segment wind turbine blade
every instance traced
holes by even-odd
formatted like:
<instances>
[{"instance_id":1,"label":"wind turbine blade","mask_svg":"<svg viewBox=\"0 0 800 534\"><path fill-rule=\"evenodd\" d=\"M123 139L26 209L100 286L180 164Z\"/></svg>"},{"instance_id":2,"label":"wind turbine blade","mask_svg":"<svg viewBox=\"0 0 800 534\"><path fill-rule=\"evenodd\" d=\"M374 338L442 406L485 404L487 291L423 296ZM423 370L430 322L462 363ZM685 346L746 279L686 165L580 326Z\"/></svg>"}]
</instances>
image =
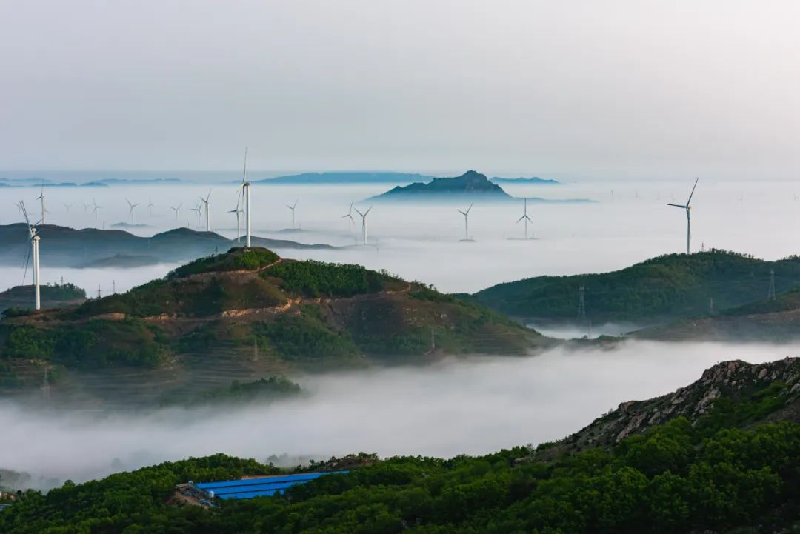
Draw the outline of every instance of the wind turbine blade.
<instances>
[{"instance_id":1,"label":"wind turbine blade","mask_svg":"<svg viewBox=\"0 0 800 534\"><path fill-rule=\"evenodd\" d=\"M687 208L688 207L690 203L695 192L696 187L699 180L699 177L697 177L692 190L686 204Z\"/></svg>"},{"instance_id":2,"label":"wind turbine blade","mask_svg":"<svg viewBox=\"0 0 800 534\"><path fill-rule=\"evenodd\" d=\"M666 204L669 206L678 207L684 209L688 208L687 207L687 205L683 205L671 203Z\"/></svg>"},{"instance_id":3,"label":"wind turbine blade","mask_svg":"<svg viewBox=\"0 0 800 534\"><path fill-rule=\"evenodd\" d=\"M25 267L24 272L22 285L24 286L25 284L25 280L27 276L27 271L29 263L31 256L31 247L28 247L28 251L26 257Z\"/></svg>"}]
</instances>

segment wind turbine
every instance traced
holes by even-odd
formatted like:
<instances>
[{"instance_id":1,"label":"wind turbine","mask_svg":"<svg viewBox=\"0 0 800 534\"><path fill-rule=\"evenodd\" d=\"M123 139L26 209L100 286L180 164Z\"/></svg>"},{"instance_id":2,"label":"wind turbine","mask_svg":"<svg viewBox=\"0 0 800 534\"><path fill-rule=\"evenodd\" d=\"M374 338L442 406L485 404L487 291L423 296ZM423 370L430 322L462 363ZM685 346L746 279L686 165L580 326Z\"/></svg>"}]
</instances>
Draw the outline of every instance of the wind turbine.
<instances>
[{"instance_id":1,"label":"wind turbine","mask_svg":"<svg viewBox=\"0 0 800 534\"><path fill-rule=\"evenodd\" d=\"M695 191L699 178L697 177L695 182L686 204L684 205L669 203L667 205L680 208L685 210L687 218L687 242L686 253L689 254L691 253L691 208L690 203Z\"/></svg>"},{"instance_id":2,"label":"wind turbine","mask_svg":"<svg viewBox=\"0 0 800 534\"><path fill-rule=\"evenodd\" d=\"M290 211L291 209L292 217L292 224L291 229L296 229L295 218L295 213L296 207L300 199L296 199L295 203L292 205L285 205Z\"/></svg>"},{"instance_id":3,"label":"wind turbine","mask_svg":"<svg viewBox=\"0 0 800 534\"><path fill-rule=\"evenodd\" d=\"M94 198L92 199L93 205L93 211L96 221L98 218L98 213L102 206L98 205L95 200Z\"/></svg>"},{"instance_id":4,"label":"wind turbine","mask_svg":"<svg viewBox=\"0 0 800 534\"><path fill-rule=\"evenodd\" d=\"M240 203L241 205L241 196L239 193L237 196L237 202L236 206L233 210L229 210L228 213L234 213L236 217L237 223L237 243L240 242L241 234L241 222L240 215L245 212L241 208Z\"/></svg>"},{"instance_id":5,"label":"wind turbine","mask_svg":"<svg viewBox=\"0 0 800 534\"><path fill-rule=\"evenodd\" d=\"M45 197L43 193L43 185L42 183L40 190L40 196L36 198L38 199L36 200L40 200L41 208L41 217L40 224L44 224L45 222L45 214L50 212L46 211L45 202Z\"/></svg>"},{"instance_id":6,"label":"wind turbine","mask_svg":"<svg viewBox=\"0 0 800 534\"><path fill-rule=\"evenodd\" d=\"M65 208L67 212L68 213L69 213L72 205L71 203L62 203Z\"/></svg>"},{"instance_id":7,"label":"wind turbine","mask_svg":"<svg viewBox=\"0 0 800 534\"><path fill-rule=\"evenodd\" d=\"M524 199L524 210L523 214L516 222L518 223L524 220L524 239L527 240L529 239L528 234L528 223L532 221L527 213L527 198Z\"/></svg>"},{"instance_id":8,"label":"wind turbine","mask_svg":"<svg viewBox=\"0 0 800 534\"><path fill-rule=\"evenodd\" d=\"M148 210L150 216L152 217L152 210L154 206L151 199L150 198L147 206L146 206Z\"/></svg>"},{"instance_id":9,"label":"wind turbine","mask_svg":"<svg viewBox=\"0 0 800 534\"><path fill-rule=\"evenodd\" d=\"M84 212L87 212L89 207L91 207L91 205L87 203L82 203L84 210Z\"/></svg>"},{"instance_id":10,"label":"wind turbine","mask_svg":"<svg viewBox=\"0 0 800 534\"><path fill-rule=\"evenodd\" d=\"M243 180L240 187L245 201L246 243L246 247L250 249L251 243L251 220L250 197L250 188L251 184L247 181L247 147L246 145L244 153Z\"/></svg>"},{"instance_id":11,"label":"wind turbine","mask_svg":"<svg viewBox=\"0 0 800 534\"><path fill-rule=\"evenodd\" d=\"M460 241L475 241L470 238L468 226L468 217L471 210L473 206L472 202L466 211L456 210L464 217L465 231L464 238Z\"/></svg>"},{"instance_id":12,"label":"wind turbine","mask_svg":"<svg viewBox=\"0 0 800 534\"><path fill-rule=\"evenodd\" d=\"M135 222L134 209L140 204L136 203L133 203L129 200L127 198L125 199L129 207L130 212L129 210L131 220L131 224L134 224Z\"/></svg>"},{"instance_id":13,"label":"wind turbine","mask_svg":"<svg viewBox=\"0 0 800 534\"><path fill-rule=\"evenodd\" d=\"M182 204L179 204L179 206L175 207L170 206L171 208L175 213L175 218L178 219L179 217L179 213L182 206Z\"/></svg>"},{"instance_id":14,"label":"wind turbine","mask_svg":"<svg viewBox=\"0 0 800 534\"><path fill-rule=\"evenodd\" d=\"M205 211L206 225L206 231L209 232L211 231L210 222L210 203L209 198L210 200L211 189L206 198L200 197L200 199L204 206Z\"/></svg>"},{"instance_id":15,"label":"wind turbine","mask_svg":"<svg viewBox=\"0 0 800 534\"><path fill-rule=\"evenodd\" d=\"M353 204L351 201L349 208L348 213L340 217L343 218L349 218L351 221L351 225L355 222L353 217L352 214L353 208Z\"/></svg>"},{"instance_id":16,"label":"wind turbine","mask_svg":"<svg viewBox=\"0 0 800 534\"><path fill-rule=\"evenodd\" d=\"M191 208L190 207L190 211L194 211L197 213L198 219L198 225L200 224L201 220L201 209L200 205L195 206L197 207Z\"/></svg>"},{"instance_id":17,"label":"wind turbine","mask_svg":"<svg viewBox=\"0 0 800 534\"><path fill-rule=\"evenodd\" d=\"M41 307L40 280L39 261L39 246L40 238L37 233L37 225L31 224L23 201L20 201L18 205L23 214L28 227L29 234L31 242L31 252L28 258L32 257L33 269L33 284L35 288L35 309L40 311ZM25 273L26 275L28 262L26 259Z\"/></svg>"},{"instance_id":18,"label":"wind turbine","mask_svg":"<svg viewBox=\"0 0 800 534\"><path fill-rule=\"evenodd\" d=\"M367 245L368 243L367 221L367 217L373 206L371 206L363 213L356 208L354 208L357 213L361 216L362 220L362 237L363 245Z\"/></svg>"}]
</instances>

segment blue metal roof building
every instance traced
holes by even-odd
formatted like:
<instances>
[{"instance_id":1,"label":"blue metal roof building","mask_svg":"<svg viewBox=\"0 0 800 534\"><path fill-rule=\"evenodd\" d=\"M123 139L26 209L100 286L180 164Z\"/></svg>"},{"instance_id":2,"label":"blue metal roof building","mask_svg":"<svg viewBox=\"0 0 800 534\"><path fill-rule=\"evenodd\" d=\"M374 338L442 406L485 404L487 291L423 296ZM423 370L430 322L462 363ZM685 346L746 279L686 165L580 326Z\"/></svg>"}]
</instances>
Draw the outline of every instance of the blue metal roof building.
<instances>
[{"instance_id":1,"label":"blue metal roof building","mask_svg":"<svg viewBox=\"0 0 800 534\"><path fill-rule=\"evenodd\" d=\"M269 496L279 493L283 493L285 489L299 484L303 484L323 476L334 474L346 474L347 470L333 473L313 473L290 475L282 475L227 481L222 481L192 484L199 490L212 498L216 497L222 499L249 499L254 497Z\"/></svg>"}]
</instances>

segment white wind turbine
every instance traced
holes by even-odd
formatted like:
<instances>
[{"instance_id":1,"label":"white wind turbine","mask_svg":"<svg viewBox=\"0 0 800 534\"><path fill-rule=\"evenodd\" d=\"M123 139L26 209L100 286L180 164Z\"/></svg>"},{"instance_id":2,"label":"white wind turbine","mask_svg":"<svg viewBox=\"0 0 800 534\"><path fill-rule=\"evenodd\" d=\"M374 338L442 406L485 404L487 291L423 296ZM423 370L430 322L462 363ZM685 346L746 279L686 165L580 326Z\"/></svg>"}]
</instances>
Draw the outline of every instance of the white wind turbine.
<instances>
[{"instance_id":1,"label":"white wind turbine","mask_svg":"<svg viewBox=\"0 0 800 534\"><path fill-rule=\"evenodd\" d=\"M41 217L40 224L45 224L45 214L50 213L46 210L45 203L45 197L43 191L43 185L42 183L40 190L40 196L36 198L38 199L36 200L40 200L41 210Z\"/></svg>"},{"instance_id":2,"label":"white wind turbine","mask_svg":"<svg viewBox=\"0 0 800 534\"><path fill-rule=\"evenodd\" d=\"M129 207L129 212L130 216L131 224L135 224L135 217L134 212L135 208L140 204L137 203L133 203L129 200L127 198L125 199Z\"/></svg>"},{"instance_id":3,"label":"white wind turbine","mask_svg":"<svg viewBox=\"0 0 800 534\"><path fill-rule=\"evenodd\" d=\"M206 223L206 231L209 232L211 231L210 218L210 201L211 189L206 198L200 197L200 199L203 204L205 213Z\"/></svg>"},{"instance_id":4,"label":"white wind turbine","mask_svg":"<svg viewBox=\"0 0 800 534\"><path fill-rule=\"evenodd\" d=\"M528 223L532 221L527 213L527 198L524 199L524 209L523 214L516 222L518 223L524 220L524 239L527 240L529 239L528 228Z\"/></svg>"},{"instance_id":5,"label":"white wind turbine","mask_svg":"<svg viewBox=\"0 0 800 534\"><path fill-rule=\"evenodd\" d=\"M349 208L348 213L340 217L343 219L345 218L349 218L351 222L351 225L355 223L355 221L352 215L353 208L353 204L351 201Z\"/></svg>"},{"instance_id":6,"label":"white wind turbine","mask_svg":"<svg viewBox=\"0 0 800 534\"><path fill-rule=\"evenodd\" d=\"M98 215L99 211L102 207L96 203L96 201L93 197L92 201L93 205L93 212L96 220L98 219Z\"/></svg>"},{"instance_id":7,"label":"white wind turbine","mask_svg":"<svg viewBox=\"0 0 800 534\"><path fill-rule=\"evenodd\" d=\"M685 210L687 218L687 230L686 253L689 254L691 253L691 208L690 203L694 194L699 178L698 176L695 182L686 204L684 205L669 203L667 205L680 208Z\"/></svg>"},{"instance_id":8,"label":"white wind turbine","mask_svg":"<svg viewBox=\"0 0 800 534\"><path fill-rule=\"evenodd\" d=\"M233 210L229 210L228 213L234 213L236 217L237 223L237 243L240 242L241 236L241 220L240 215L245 212L241 207L241 196L240 192L237 196L237 202L236 206Z\"/></svg>"},{"instance_id":9,"label":"white wind turbine","mask_svg":"<svg viewBox=\"0 0 800 534\"><path fill-rule=\"evenodd\" d=\"M291 229L294 230L296 229L296 218L295 220L296 209L299 199L296 199L295 204L291 205L286 204L285 206L291 211L291 215L292 219Z\"/></svg>"},{"instance_id":10,"label":"white wind turbine","mask_svg":"<svg viewBox=\"0 0 800 534\"><path fill-rule=\"evenodd\" d=\"M175 213L175 218L178 219L179 217L179 213L182 206L182 204L179 204L179 206L175 207L170 206L171 208Z\"/></svg>"},{"instance_id":11,"label":"white wind turbine","mask_svg":"<svg viewBox=\"0 0 800 534\"><path fill-rule=\"evenodd\" d=\"M23 214L28 227L29 234L31 242L31 250L28 259L32 257L33 269L33 283L35 290L35 309L40 311L41 307L40 278L39 249L40 238L37 233L38 222L36 225L31 224L23 201L20 201L18 205ZM28 262L26 259L25 274L26 275Z\"/></svg>"},{"instance_id":12,"label":"white wind turbine","mask_svg":"<svg viewBox=\"0 0 800 534\"><path fill-rule=\"evenodd\" d=\"M152 218L152 210L154 206L154 205L151 199L148 199L149 201L147 206L146 207L148 210L150 218L151 216Z\"/></svg>"},{"instance_id":13,"label":"white wind turbine","mask_svg":"<svg viewBox=\"0 0 800 534\"><path fill-rule=\"evenodd\" d=\"M464 238L460 241L468 242L475 241L469 236L468 217L470 212L473 206L472 202L466 211L456 210L464 217L465 231Z\"/></svg>"},{"instance_id":14,"label":"white wind turbine","mask_svg":"<svg viewBox=\"0 0 800 534\"><path fill-rule=\"evenodd\" d=\"M246 145L244 153L243 180L240 186L245 203L244 211L245 215L246 237L246 247L250 249L251 243L251 220L250 197L250 188L251 184L247 181L247 147Z\"/></svg>"},{"instance_id":15,"label":"white wind turbine","mask_svg":"<svg viewBox=\"0 0 800 534\"><path fill-rule=\"evenodd\" d=\"M354 208L357 213L361 216L362 220L362 244L367 246L368 242L367 219L367 217L373 207L371 205L366 211L362 213L361 211L356 208Z\"/></svg>"},{"instance_id":16,"label":"white wind turbine","mask_svg":"<svg viewBox=\"0 0 800 534\"><path fill-rule=\"evenodd\" d=\"M71 203L62 203L65 208L67 212L68 213L69 213L72 205Z\"/></svg>"},{"instance_id":17,"label":"white wind turbine","mask_svg":"<svg viewBox=\"0 0 800 534\"><path fill-rule=\"evenodd\" d=\"M195 206L197 207L191 208L190 207L190 211L193 211L197 213L198 221L198 226L200 225L201 221L201 210L202 212L200 205Z\"/></svg>"},{"instance_id":18,"label":"white wind turbine","mask_svg":"<svg viewBox=\"0 0 800 534\"><path fill-rule=\"evenodd\" d=\"M91 207L91 204L86 203L82 203L84 210L84 212L87 212L89 207Z\"/></svg>"}]
</instances>

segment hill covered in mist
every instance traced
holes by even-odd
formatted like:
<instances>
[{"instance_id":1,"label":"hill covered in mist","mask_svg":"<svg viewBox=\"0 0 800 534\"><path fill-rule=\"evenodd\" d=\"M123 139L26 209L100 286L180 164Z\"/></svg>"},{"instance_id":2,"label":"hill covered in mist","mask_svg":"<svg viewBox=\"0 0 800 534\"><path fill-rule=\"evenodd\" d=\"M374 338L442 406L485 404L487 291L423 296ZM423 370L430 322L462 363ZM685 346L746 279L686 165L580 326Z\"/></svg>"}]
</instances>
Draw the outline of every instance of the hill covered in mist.
<instances>
[{"instance_id":1,"label":"hill covered in mist","mask_svg":"<svg viewBox=\"0 0 800 534\"><path fill-rule=\"evenodd\" d=\"M222 387L233 381L303 371L318 372L371 365L423 362L445 355L470 354L525 354L543 340L538 334L486 308L445 295L421 283L404 281L387 273L371 271L357 265L340 265L284 259L268 249L235 249L186 264L165 277L134 288L128 292L89 300L79 306L55 310L12 314L0 323L0 372L8 391L40 385L42 367L53 366L52 379L63 377L63 390L90 391L85 378L92 374L98 395L119 400L121 390L132 390L131 403L156 403L160 396L182 391L193 394L200 388Z\"/></svg>"},{"instance_id":2,"label":"hill covered in mist","mask_svg":"<svg viewBox=\"0 0 800 534\"><path fill-rule=\"evenodd\" d=\"M800 426L798 422L800 363L796 358L756 366L738 362L724 362L706 371L700 380L669 395L646 401L626 403L566 440L567 449L558 444L518 447L483 456L458 456L454 458L396 457L383 460L364 454L318 465L323 471L346 466L351 473L326 477L288 489L285 494L203 508L181 505L173 497L175 484L229 479L278 473L272 465L221 455L171 462L78 485L69 483L46 494L29 491L0 516L0 531L10 534L94 530L110 534L137 532L193 533L290 532L408 532L440 534L550 532L591 533L670 533L681 532L756 533L795 532L800 526L800 476L796 460L800 455Z\"/></svg>"},{"instance_id":3,"label":"hill covered in mist","mask_svg":"<svg viewBox=\"0 0 800 534\"><path fill-rule=\"evenodd\" d=\"M104 230L92 228L78 229L47 224L38 227L42 242L42 264L46 266L81 267L102 267L106 265L118 267L135 267L160 262L170 263L186 261L227 250L241 243L212 232L197 231L183 227L156 234L150 237L141 237L122 230ZM0 226L0 264L19 266L23 265L30 246L27 226L21 223ZM252 245L280 249L333 249L329 244L304 244L293 241L251 237Z\"/></svg>"},{"instance_id":4,"label":"hill covered in mist","mask_svg":"<svg viewBox=\"0 0 800 534\"><path fill-rule=\"evenodd\" d=\"M495 285L472 295L476 302L512 316L535 320L574 321L578 319L580 288L584 287L586 318L596 324L602 322L630 322L644 324L670 321L677 318L704 316L709 314L713 300L713 312L723 312L746 304L764 300L769 290L771 269L775 274L775 289L779 295L800 284L800 258L792 257L777 261L765 261L751 256L725 251L714 250L691 254L674 254L657 257L621 270L608 273L567 276L543 276Z\"/></svg>"}]
</instances>

